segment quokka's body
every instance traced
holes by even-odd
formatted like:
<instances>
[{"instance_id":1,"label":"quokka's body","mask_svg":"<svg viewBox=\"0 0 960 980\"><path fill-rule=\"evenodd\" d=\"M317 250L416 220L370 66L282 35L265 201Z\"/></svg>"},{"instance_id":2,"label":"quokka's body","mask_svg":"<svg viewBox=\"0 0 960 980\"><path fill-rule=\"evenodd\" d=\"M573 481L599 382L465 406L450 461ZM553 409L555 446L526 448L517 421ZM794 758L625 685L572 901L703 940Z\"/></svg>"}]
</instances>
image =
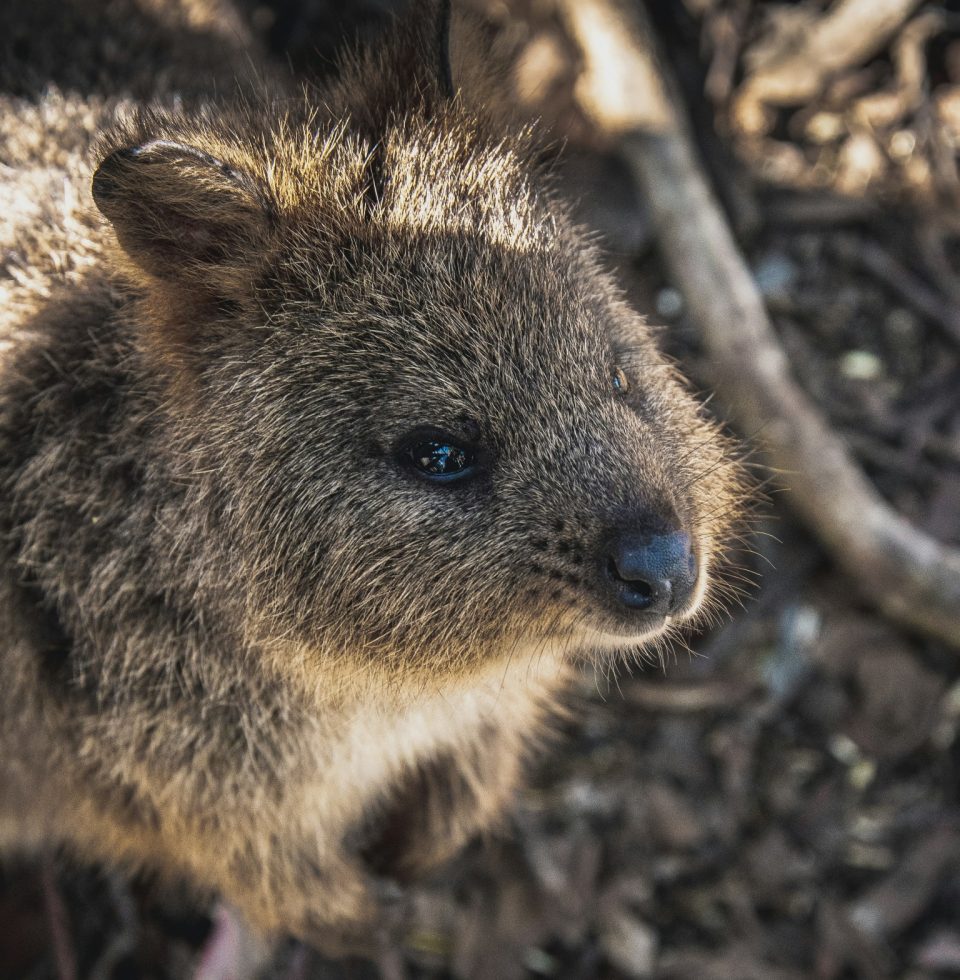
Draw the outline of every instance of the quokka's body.
<instances>
[{"instance_id":1,"label":"quokka's body","mask_svg":"<svg viewBox=\"0 0 960 980\"><path fill-rule=\"evenodd\" d=\"M61 843L83 857L156 868L223 894L256 929L321 941L362 928L376 916L382 878L407 879L494 822L521 777L523 761L558 708L574 658L634 650L702 607L738 494L729 448L698 410L561 206L540 186L530 134L508 132L480 100L483 66L465 19L454 12L447 69L444 13L422 6L397 25L381 49L348 60L330 87L303 95L230 97L230 78L265 78L236 34L221 40L208 96L181 62L174 30L154 93L134 44L129 78L73 71L52 91L37 84L6 79L0 121L4 213L0 323L0 669L0 842L7 850ZM194 43L201 5L156 7Z\"/></svg>"}]
</instances>

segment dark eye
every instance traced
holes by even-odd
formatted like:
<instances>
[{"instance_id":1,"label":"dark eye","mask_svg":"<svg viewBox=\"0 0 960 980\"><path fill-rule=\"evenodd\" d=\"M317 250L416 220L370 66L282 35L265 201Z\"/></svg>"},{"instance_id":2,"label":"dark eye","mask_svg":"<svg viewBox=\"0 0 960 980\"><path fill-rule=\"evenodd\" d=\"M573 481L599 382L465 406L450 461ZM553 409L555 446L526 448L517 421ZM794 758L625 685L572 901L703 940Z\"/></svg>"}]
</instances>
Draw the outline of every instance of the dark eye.
<instances>
[{"instance_id":1,"label":"dark eye","mask_svg":"<svg viewBox=\"0 0 960 980\"><path fill-rule=\"evenodd\" d=\"M614 391L618 394L622 394L629 390L629 381L624 371L618 367L614 367L611 372L611 384Z\"/></svg>"},{"instance_id":2,"label":"dark eye","mask_svg":"<svg viewBox=\"0 0 960 980\"><path fill-rule=\"evenodd\" d=\"M399 453L401 463L411 468L419 475L434 482L451 482L467 478L476 472L477 454L475 449L458 443L439 433L436 435L420 435L412 437L403 443Z\"/></svg>"}]
</instances>

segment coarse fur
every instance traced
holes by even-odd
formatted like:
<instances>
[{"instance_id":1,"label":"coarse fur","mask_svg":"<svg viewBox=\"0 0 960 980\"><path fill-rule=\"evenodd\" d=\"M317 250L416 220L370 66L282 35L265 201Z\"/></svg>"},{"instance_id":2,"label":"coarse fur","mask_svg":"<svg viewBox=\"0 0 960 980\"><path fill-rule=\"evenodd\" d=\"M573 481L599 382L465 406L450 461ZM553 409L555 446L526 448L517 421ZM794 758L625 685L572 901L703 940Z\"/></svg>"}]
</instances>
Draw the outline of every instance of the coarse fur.
<instances>
[{"instance_id":1,"label":"coarse fur","mask_svg":"<svg viewBox=\"0 0 960 980\"><path fill-rule=\"evenodd\" d=\"M384 878L407 880L494 822L521 778L525 757L549 728L578 655L631 656L669 627L626 615L606 593L597 566L609 536L630 528L686 530L699 566L698 589L676 619L691 618L708 604L740 491L730 446L704 417L581 233L538 176L532 134L509 130L486 104L464 17L453 16L453 99L437 66L430 4L420 5L378 50L348 57L332 86L302 95L225 97L180 99L169 81L148 99L132 81L6 94L0 126L5 189L0 325L0 629L0 845L13 849L60 842L82 857L162 870L224 895L262 933L289 932L318 943L351 942L378 916ZM434 485L405 469L396 447L424 424L481 447L481 473L463 484Z\"/></svg>"}]
</instances>

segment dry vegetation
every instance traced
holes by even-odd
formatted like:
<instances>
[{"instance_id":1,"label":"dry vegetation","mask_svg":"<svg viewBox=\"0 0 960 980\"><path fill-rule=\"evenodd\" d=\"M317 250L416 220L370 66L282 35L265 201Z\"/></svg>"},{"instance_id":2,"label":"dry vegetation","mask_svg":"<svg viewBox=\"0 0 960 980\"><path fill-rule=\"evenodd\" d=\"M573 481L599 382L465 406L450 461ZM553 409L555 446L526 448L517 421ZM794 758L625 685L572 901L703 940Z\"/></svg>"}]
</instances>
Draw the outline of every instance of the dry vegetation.
<instances>
[{"instance_id":1,"label":"dry vegetation","mask_svg":"<svg viewBox=\"0 0 960 980\"><path fill-rule=\"evenodd\" d=\"M498 26L514 60L518 103L547 120L567 147L557 181L601 235L634 300L665 325L663 341L701 388L719 390L713 408L756 441L758 456L775 469L763 528L746 560L763 580L728 623L658 670L618 679L584 676L578 720L515 807L503 838L480 845L417 889L410 928L372 964L333 965L301 947L287 946L271 968L274 977L548 977L774 978L940 978L960 975L960 413L960 14L949 5L900 0L691 0L635 6L568 0L476 1ZM186 972L210 924L201 911L154 885L46 865L10 872L0 882L0 978L175 977ZM304 71L337 42L331 3L305 0L250 8L254 23ZM388 5L370 0L355 11L368 27Z\"/></svg>"}]
</instances>

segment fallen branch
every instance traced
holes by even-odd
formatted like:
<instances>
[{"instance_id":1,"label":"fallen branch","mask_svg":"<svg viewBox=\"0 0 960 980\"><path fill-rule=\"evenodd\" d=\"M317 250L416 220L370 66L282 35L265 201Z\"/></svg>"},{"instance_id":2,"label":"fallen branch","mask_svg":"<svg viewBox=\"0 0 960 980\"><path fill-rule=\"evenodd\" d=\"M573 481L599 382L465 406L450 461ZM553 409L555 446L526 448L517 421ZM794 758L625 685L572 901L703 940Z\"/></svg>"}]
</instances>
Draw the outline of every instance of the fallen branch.
<instances>
[{"instance_id":1,"label":"fallen branch","mask_svg":"<svg viewBox=\"0 0 960 980\"><path fill-rule=\"evenodd\" d=\"M887 504L853 461L846 447L795 380L752 277L700 167L665 63L655 55L653 27L641 9L639 23L632 23L614 0L565 0L565 13L584 55L584 71L578 90L586 110L599 105L612 93L613 102L594 113L595 121L619 138L624 155L646 197L669 274L685 295L693 320L699 325L718 387L744 431L760 433L774 468L789 486L789 500L868 599L893 618L960 648L960 551L940 543L914 527ZM635 86L617 95L609 81L630 76L644 80L642 94Z\"/></svg>"}]
</instances>

